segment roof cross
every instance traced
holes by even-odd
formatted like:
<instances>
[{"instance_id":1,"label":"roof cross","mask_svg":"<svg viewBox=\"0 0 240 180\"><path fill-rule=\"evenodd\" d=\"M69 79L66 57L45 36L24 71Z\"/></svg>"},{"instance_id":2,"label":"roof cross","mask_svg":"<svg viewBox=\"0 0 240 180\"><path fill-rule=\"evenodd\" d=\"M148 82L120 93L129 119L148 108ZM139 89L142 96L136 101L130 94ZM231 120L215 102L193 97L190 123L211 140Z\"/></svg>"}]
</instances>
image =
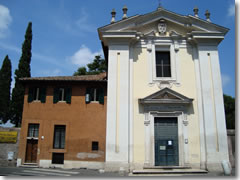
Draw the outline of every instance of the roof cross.
<instances>
[{"instance_id":1,"label":"roof cross","mask_svg":"<svg viewBox=\"0 0 240 180\"><path fill-rule=\"evenodd\" d=\"M158 0L158 8L156 9L161 9L162 7L162 1L160 0Z\"/></svg>"}]
</instances>

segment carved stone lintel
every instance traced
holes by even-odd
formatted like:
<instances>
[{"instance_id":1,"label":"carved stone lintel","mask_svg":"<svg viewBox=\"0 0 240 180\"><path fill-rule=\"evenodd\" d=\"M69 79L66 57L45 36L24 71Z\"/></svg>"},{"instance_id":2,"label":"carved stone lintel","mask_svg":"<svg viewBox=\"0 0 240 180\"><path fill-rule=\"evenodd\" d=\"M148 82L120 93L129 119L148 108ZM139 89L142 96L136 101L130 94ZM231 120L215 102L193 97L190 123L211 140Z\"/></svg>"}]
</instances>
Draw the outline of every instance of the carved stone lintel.
<instances>
[{"instance_id":1,"label":"carved stone lintel","mask_svg":"<svg viewBox=\"0 0 240 180\"><path fill-rule=\"evenodd\" d=\"M151 111L166 112L171 112L180 111L184 111L185 109L183 108L186 108L182 105L158 105L160 104L156 105L144 106L144 111L148 112Z\"/></svg>"}]
</instances>

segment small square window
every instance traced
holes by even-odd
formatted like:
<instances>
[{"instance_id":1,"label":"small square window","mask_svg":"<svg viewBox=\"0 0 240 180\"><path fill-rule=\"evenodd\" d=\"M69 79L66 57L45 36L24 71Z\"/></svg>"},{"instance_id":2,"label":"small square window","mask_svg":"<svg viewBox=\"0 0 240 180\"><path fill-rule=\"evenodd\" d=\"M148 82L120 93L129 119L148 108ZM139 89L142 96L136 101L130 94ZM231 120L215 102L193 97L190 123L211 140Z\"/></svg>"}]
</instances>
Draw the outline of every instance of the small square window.
<instances>
[{"instance_id":1,"label":"small square window","mask_svg":"<svg viewBox=\"0 0 240 180\"><path fill-rule=\"evenodd\" d=\"M39 133L39 124L29 124L28 127L28 137L38 137Z\"/></svg>"},{"instance_id":2,"label":"small square window","mask_svg":"<svg viewBox=\"0 0 240 180\"><path fill-rule=\"evenodd\" d=\"M92 144L92 151L98 151L99 149L99 143L95 141L93 141Z\"/></svg>"},{"instance_id":3,"label":"small square window","mask_svg":"<svg viewBox=\"0 0 240 180\"><path fill-rule=\"evenodd\" d=\"M52 164L64 164L64 153L52 153Z\"/></svg>"}]
</instances>

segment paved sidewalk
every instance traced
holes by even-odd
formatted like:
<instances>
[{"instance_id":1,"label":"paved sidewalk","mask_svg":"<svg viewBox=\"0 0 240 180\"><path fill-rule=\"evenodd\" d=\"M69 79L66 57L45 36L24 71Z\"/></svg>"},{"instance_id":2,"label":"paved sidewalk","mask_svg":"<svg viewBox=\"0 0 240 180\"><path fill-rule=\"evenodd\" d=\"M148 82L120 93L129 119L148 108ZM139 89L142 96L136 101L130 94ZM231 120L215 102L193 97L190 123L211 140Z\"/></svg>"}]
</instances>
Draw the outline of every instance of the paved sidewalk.
<instances>
[{"instance_id":1,"label":"paved sidewalk","mask_svg":"<svg viewBox=\"0 0 240 180\"><path fill-rule=\"evenodd\" d=\"M79 169L70 169L50 168L38 168L8 167L0 167L0 176L33 176L40 177L45 176L72 177L125 177L129 176L134 177L134 176L139 177L147 177L151 176L160 177L167 177L165 176L172 177L178 177L176 176L183 177L183 176L190 177L209 177L226 176L222 173L218 173L210 172L206 174L134 174L126 172L105 172L102 170ZM233 168L232 171L231 177L236 175L235 174L235 168Z\"/></svg>"}]
</instances>

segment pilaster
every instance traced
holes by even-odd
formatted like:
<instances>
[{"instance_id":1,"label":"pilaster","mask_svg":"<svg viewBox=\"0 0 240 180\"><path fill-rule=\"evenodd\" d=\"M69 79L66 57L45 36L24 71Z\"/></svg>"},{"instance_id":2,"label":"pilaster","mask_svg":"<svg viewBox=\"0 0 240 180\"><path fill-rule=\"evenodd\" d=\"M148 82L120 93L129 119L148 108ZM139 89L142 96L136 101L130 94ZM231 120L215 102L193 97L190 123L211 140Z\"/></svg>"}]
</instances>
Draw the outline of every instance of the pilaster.
<instances>
[{"instance_id":1,"label":"pilaster","mask_svg":"<svg viewBox=\"0 0 240 180\"><path fill-rule=\"evenodd\" d=\"M215 46L198 45L198 49L200 70L201 89L203 109L203 114L205 134L206 152L206 156L207 168L214 167L216 165L220 166L221 162L225 160L229 161L228 157L227 142L227 138L225 120L223 100L223 96L221 84L221 80L219 64L218 53L217 47Z\"/></svg>"},{"instance_id":2,"label":"pilaster","mask_svg":"<svg viewBox=\"0 0 240 180\"><path fill-rule=\"evenodd\" d=\"M198 54L198 50L196 46L194 46L193 49L193 55L195 70L196 83L197 95L197 99L198 117L199 124L200 140L200 167L203 169L207 168L206 167L206 155L205 138L204 120L203 113L203 108L202 91L201 80L200 71Z\"/></svg>"},{"instance_id":3,"label":"pilaster","mask_svg":"<svg viewBox=\"0 0 240 180\"><path fill-rule=\"evenodd\" d=\"M106 162L117 162L128 163L129 159L129 98L129 47L128 43L124 44L115 44L109 45L108 79L108 93L107 116L107 127L106 131L107 133L106 142Z\"/></svg>"}]
</instances>

